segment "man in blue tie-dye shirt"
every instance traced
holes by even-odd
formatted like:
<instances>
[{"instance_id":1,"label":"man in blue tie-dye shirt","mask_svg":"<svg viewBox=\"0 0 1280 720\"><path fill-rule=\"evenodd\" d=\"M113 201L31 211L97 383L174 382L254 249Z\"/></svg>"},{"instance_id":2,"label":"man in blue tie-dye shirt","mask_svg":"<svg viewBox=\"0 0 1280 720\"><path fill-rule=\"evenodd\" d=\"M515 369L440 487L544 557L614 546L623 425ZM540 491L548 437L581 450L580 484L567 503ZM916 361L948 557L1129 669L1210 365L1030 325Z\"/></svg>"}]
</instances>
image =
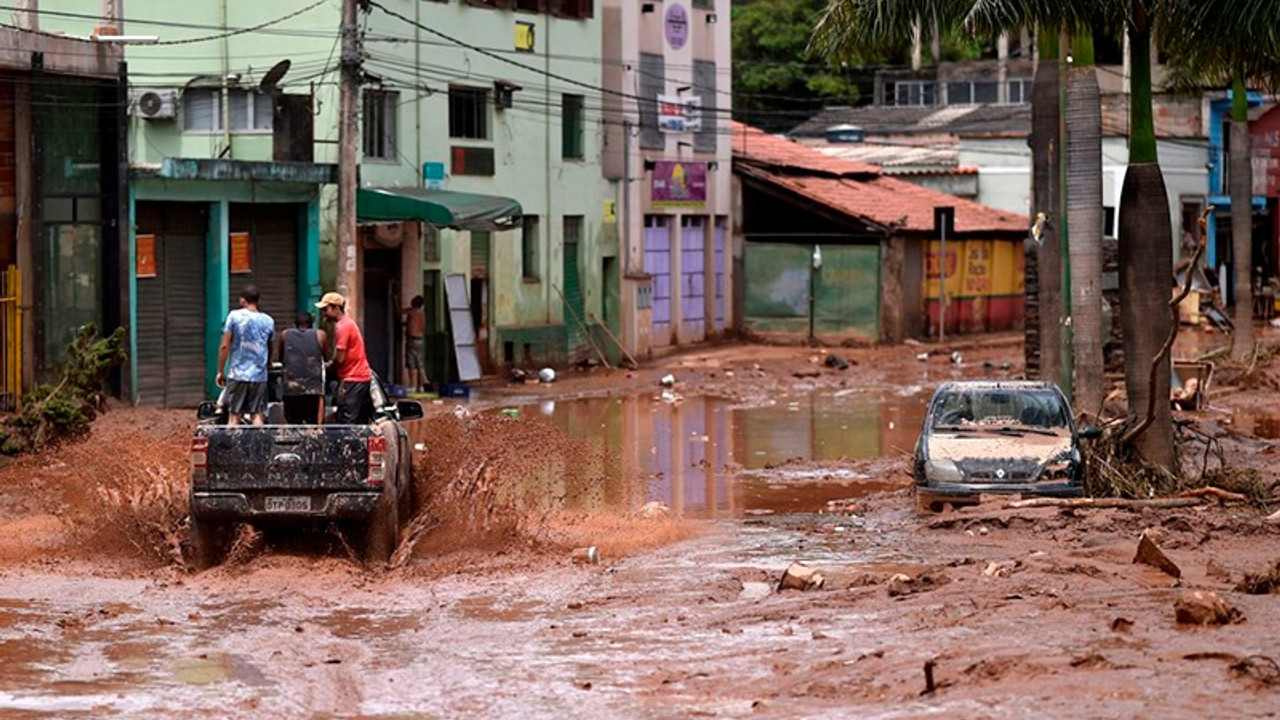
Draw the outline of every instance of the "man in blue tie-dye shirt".
<instances>
[{"instance_id":1,"label":"man in blue tie-dye shirt","mask_svg":"<svg viewBox=\"0 0 1280 720\"><path fill-rule=\"evenodd\" d=\"M219 350L217 384L225 387L224 400L228 413L228 425L238 425L242 414L250 414L254 425L262 425L267 404L267 390L269 351L274 330L274 321L270 316L258 311L259 292L255 286L249 284L242 292L239 300L240 308L232 311L227 317Z\"/></svg>"}]
</instances>

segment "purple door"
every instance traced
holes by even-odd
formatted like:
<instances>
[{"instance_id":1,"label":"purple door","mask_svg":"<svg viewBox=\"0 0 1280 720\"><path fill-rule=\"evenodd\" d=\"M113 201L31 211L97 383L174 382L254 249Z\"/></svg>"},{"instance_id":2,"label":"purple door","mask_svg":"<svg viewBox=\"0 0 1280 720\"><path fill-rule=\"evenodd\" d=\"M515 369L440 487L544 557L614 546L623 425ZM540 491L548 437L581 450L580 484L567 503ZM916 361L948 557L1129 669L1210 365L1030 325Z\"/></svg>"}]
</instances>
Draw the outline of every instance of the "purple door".
<instances>
[{"instance_id":1,"label":"purple door","mask_svg":"<svg viewBox=\"0 0 1280 720\"><path fill-rule=\"evenodd\" d=\"M646 215L644 235L644 271L652 276L653 287L652 302L653 336L654 344L658 346L671 345L671 230L668 217L660 215Z\"/></svg>"},{"instance_id":2,"label":"purple door","mask_svg":"<svg viewBox=\"0 0 1280 720\"><path fill-rule=\"evenodd\" d=\"M725 255L726 219L721 217L715 220L713 247L714 297L714 309L713 330L722 331L725 327Z\"/></svg>"},{"instance_id":3,"label":"purple door","mask_svg":"<svg viewBox=\"0 0 1280 720\"><path fill-rule=\"evenodd\" d=\"M681 321L682 337L694 341L705 339L706 297L705 282L706 278L705 235L706 218L701 216L683 216L681 220Z\"/></svg>"}]
</instances>

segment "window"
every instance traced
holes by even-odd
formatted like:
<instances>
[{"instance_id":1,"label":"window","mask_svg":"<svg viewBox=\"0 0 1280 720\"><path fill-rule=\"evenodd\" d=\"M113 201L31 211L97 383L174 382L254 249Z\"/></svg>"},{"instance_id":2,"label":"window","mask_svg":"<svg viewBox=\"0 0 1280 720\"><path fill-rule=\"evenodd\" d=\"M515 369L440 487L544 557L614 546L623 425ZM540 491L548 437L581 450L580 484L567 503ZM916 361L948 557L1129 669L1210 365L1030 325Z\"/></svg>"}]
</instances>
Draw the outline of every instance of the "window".
<instances>
[{"instance_id":1,"label":"window","mask_svg":"<svg viewBox=\"0 0 1280 720\"><path fill-rule=\"evenodd\" d=\"M694 133L693 142L695 151L715 152L717 142L717 109L719 105L716 89L717 71L715 61L693 60L693 80L694 92L699 98L700 128Z\"/></svg>"},{"instance_id":2,"label":"window","mask_svg":"<svg viewBox=\"0 0 1280 720\"><path fill-rule=\"evenodd\" d=\"M892 93L893 104L901 106L930 106L935 104L934 97L934 83L921 81L906 81L893 84Z\"/></svg>"},{"instance_id":3,"label":"window","mask_svg":"<svg viewBox=\"0 0 1280 720\"><path fill-rule=\"evenodd\" d=\"M1011 104L1026 104L1031 102L1033 81L1029 79L1016 79L1007 81L1007 102Z\"/></svg>"},{"instance_id":4,"label":"window","mask_svg":"<svg viewBox=\"0 0 1280 720\"><path fill-rule=\"evenodd\" d=\"M222 130L221 90L195 88L184 91L182 99L183 129L188 132L212 132Z\"/></svg>"},{"instance_id":5,"label":"window","mask_svg":"<svg viewBox=\"0 0 1280 720\"><path fill-rule=\"evenodd\" d=\"M586 19L594 17L594 0L546 0L547 10L557 17L576 19Z\"/></svg>"},{"instance_id":6,"label":"window","mask_svg":"<svg viewBox=\"0 0 1280 720\"><path fill-rule=\"evenodd\" d=\"M1116 232L1116 208L1113 206L1103 206L1103 237L1108 238L1113 238L1117 237Z\"/></svg>"},{"instance_id":7,"label":"window","mask_svg":"<svg viewBox=\"0 0 1280 720\"><path fill-rule=\"evenodd\" d=\"M515 0L515 9L520 11L533 12L541 12L545 10L546 0Z\"/></svg>"},{"instance_id":8,"label":"window","mask_svg":"<svg viewBox=\"0 0 1280 720\"><path fill-rule=\"evenodd\" d=\"M665 139L659 127L657 96L665 92L665 61L662 55L646 53L640 53L639 74L639 113L640 129L639 146L644 149L664 149Z\"/></svg>"},{"instance_id":9,"label":"window","mask_svg":"<svg viewBox=\"0 0 1280 720\"><path fill-rule=\"evenodd\" d=\"M567 94L562 96L562 158L579 159L584 157L583 135L584 96L580 95L573 95Z\"/></svg>"},{"instance_id":10,"label":"window","mask_svg":"<svg viewBox=\"0 0 1280 720\"><path fill-rule=\"evenodd\" d=\"M522 232L522 278L528 282L536 282L540 279L539 268L539 224L537 216L525 215L523 219Z\"/></svg>"},{"instance_id":11,"label":"window","mask_svg":"<svg viewBox=\"0 0 1280 720\"><path fill-rule=\"evenodd\" d=\"M397 158L396 136L397 136L398 93L391 91L365 90L363 97L363 153L365 158L392 160Z\"/></svg>"},{"instance_id":12,"label":"window","mask_svg":"<svg viewBox=\"0 0 1280 720\"><path fill-rule=\"evenodd\" d=\"M713 10L715 9L715 4L714 0L692 0L692 6L694 9Z\"/></svg>"},{"instance_id":13,"label":"window","mask_svg":"<svg viewBox=\"0 0 1280 720\"><path fill-rule=\"evenodd\" d=\"M994 82L983 82L959 81L946 83L947 95L946 101L948 105L990 104L998 102L998 84Z\"/></svg>"},{"instance_id":14,"label":"window","mask_svg":"<svg viewBox=\"0 0 1280 720\"><path fill-rule=\"evenodd\" d=\"M230 129L234 132L260 132L269 131L273 129L274 98L272 94L256 90L229 90L228 95L228 116Z\"/></svg>"},{"instance_id":15,"label":"window","mask_svg":"<svg viewBox=\"0 0 1280 720\"><path fill-rule=\"evenodd\" d=\"M449 86L449 137L459 138L488 139L488 108L487 91L483 89Z\"/></svg>"},{"instance_id":16,"label":"window","mask_svg":"<svg viewBox=\"0 0 1280 720\"><path fill-rule=\"evenodd\" d=\"M567 215L563 217L563 242L566 246L570 245L574 245L580 242L583 233L584 221L584 216L578 215L571 216Z\"/></svg>"}]
</instances>

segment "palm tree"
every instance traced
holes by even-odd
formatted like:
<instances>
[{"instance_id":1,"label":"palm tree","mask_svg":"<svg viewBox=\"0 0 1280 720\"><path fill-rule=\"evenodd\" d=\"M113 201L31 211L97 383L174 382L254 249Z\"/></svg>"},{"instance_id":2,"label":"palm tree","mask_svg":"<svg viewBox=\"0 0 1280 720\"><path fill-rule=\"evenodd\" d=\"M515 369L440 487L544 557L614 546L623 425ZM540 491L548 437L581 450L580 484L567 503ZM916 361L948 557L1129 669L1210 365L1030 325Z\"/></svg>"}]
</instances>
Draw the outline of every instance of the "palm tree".
<instances>
[{"instance_id":1,"label":"palm tree","mask_svg":"<svg viewBox=\"0 0 1280 720\"><path fill-rule=\"evenodd\" d=\"M1247 82L1251 81L1263 84L1273 90L1280 85L1280 4L1272 0L1212 0L1202 3L1187 2L1179 7L1167 34L1170 61L1179 71L1182 85L1231 85L1232 101L1228 166L1235 292L1233 356L1241 359L1253 351L1254 339L1252 320L1252 164L1248 125ZM1223 42L1206 43L1199 39L1204 36L1220 38Z\"/></svg>"},{"instance_id":2,"label":"palm tree","mask_svg":"<svg viewBox=\"0 0 1280 720\"><path fill-rule=\"evenodd\" d=\"M1104 397L1103 345L1106 333L1102 324L1102 242L1103 228L1102 205L1102 148L1100 95L1094 60L1092 32L1088 27L1073 34L1073 50L1067 73L1065 129L1067 170L1066 214L1069 238L1071 318L1074 381L1072 385L1074 405L1078 412L1100 413Z\"/></svg>"}]
</instances>

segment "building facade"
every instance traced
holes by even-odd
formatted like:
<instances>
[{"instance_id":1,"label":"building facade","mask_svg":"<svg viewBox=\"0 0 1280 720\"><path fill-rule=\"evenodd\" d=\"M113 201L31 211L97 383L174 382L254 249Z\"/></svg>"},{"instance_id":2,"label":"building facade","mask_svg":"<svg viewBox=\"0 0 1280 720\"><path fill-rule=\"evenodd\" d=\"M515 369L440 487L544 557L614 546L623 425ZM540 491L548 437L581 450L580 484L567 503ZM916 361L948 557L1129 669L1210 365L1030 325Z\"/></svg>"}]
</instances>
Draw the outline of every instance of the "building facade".
<instances>
[{"instance_id":1,"label":"building facade","mask_svg":"<svg viewBox=\"0 0 1280 720\"><path fill-rule=\"evenodd\" d=\"M734 250L729 226L731 210L730 85L730 9L728 0L657 0L650 2L603 0L604 162L605 176L619 183L616 208L620 230L619 273L622 341L636 356L649 356L684 344L701 342L736 325L729 293L741 255Z\"/></svg>"},{"instance_id":2,"label":"building facade","mask_svg":"<svg viewBox=\"0 0 1280 720\"><path fill-rule=\"evenodd\" d=\"M128 280L123 267L128 235L121 232L127 201L121 160L124 152L124 96L120 47L95 41L91 36L65 37L47 33L28 1L12 11L12 25L0 29L0 274L5 278L0 289L0 323L6 349L0 362L0 409L12 409L22 390L54 377L65 358L65 350L81 327L91 322L106 333L127 322L129 299L121 290Z\"/></svg>"},{"instance_id":3,"label":"building facade","mask_svg":"<svg viewBox=\"0 0 1280 720\"><path fill-rule=\"evenodd\" d=\"M371 363L384 378L397 381L405 363L402 308L422 294L428 319L426 353L432 380L446 381L460 374L452 343L454 324L470 318L481 371L511 365L575 361L606 345L622 329L616 185L601 174L604 139L601 7L591 0L384 0L364 7L357 22L359 87L359 246L353 258L338 258L336 221L341 48L339 3L304 0L258 4L133 0L112 32L128 39L127 147L126 235L121 256L132 338L131 397L144 404L187 406L211 393L222 321L244 284L255 283L280 330L335 284L339 262L354 264L359 280L349 306L364 329ZM41 15L60 33L88 37L103 20L71 0L42 0ZM501 218L468 216L477 203L507 207Z\"/></svg>"}]
</instances>

